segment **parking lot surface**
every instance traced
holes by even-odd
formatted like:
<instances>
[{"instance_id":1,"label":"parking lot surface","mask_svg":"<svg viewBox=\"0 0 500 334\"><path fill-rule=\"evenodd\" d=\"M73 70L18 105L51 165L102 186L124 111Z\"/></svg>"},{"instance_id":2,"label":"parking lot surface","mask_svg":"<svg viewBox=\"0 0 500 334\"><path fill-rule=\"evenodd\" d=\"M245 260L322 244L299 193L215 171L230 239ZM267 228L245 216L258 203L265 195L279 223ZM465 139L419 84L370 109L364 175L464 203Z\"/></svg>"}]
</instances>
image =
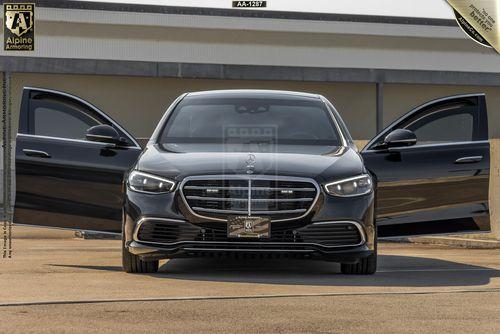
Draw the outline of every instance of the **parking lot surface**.
<instances>
[{"instance_id":1,"label":"parking lot surface","mask_svg":"<svg viewBox=\"0 0 500 334\"><path fill-rule=\"evenodd\" d=\"M121 271L120 240L45 239L14 239L14 258L0 261L0 332L110 332L132 330L185 333L202 332L268 332L291 333L314 332L351 332L368 331L377 333L398 332L416 333L434 331L454 333L471 332L500 333L500 249L477 250L390 243L381 243L378 274L371 276L349 276L340 274L339 266L333 263L285 259L277 260L227 259L221 258L177 259L162 263L159 274L139 275L127 274Z\"/></svg>"}]
</instances>

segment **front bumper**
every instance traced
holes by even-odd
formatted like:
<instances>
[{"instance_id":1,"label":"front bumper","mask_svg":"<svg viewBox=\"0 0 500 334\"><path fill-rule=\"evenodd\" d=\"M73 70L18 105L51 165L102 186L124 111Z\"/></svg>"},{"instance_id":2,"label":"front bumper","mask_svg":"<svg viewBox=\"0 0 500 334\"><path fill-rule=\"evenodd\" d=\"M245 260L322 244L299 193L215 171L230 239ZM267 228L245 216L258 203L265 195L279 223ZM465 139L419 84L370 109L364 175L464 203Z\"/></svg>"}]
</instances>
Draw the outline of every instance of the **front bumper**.
<instances>
[{"instance_id":1,"label":"front bumper","mask_svg":"<svg viewBox=\"0 0 500 334\"><path fill-rule=\"evenodd\" d=\"M276 244L253 242L244 243L220 242L185 242L172 246L165 246L159 247L155 245L133 241L128 246L128 250L132 253L139 256L144 260L157 260L169 258L196 257L213 257L258 258L290 258L334 261L332 262L355 263L361 259L374 253L366 244L360 246L331 249L322 248L311 244L301 244L300 247L289 247L281 242Z\"/></svg>"},{"instance_id":2,"label":"front bumper","mask_svg":"<svg viewBox=\"0 0 500 334\"><path fill-rule=\"evenodd\" d=\"M373 218L373 194L352 198L337 198L322 195L309 215L299 220L293 221L276 223L282 226L294 225L303 228L325 222L334 222L346 221L355 223L360 229L363 236L362 242L354 244L329 247L310 240L303 240L299 242L273 242L277 240L226 240L218 238L209 241L191 236L175 242L148 242L140 239L137 235L138 225L145 219L162 219L166 221L171 220L198 227L207 228L218 223L208 221L202 222L185 215L179 208L182 204L176 193L157 195L148 195L128 191L124 208L124 230L125 244L130 252L137 255L146 260L186 257L211 256L226 256L267 258L272 257L287 257L311 259L320 259L338 262L353 263L373 253L375 248L375 230Z\"/></svg>"}]
</instances>

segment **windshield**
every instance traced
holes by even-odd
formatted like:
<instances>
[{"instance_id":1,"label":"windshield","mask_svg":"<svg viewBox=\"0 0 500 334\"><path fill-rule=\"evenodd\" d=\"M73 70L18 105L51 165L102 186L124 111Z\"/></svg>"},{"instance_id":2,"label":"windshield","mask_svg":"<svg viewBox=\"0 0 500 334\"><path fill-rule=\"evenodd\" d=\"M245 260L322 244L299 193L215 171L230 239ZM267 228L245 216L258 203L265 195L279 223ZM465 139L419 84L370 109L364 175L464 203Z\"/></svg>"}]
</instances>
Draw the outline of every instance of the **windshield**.
<instances>
[{"instance_id":1,"label":"windshield","mask_svg":"<svg viewBox=\"0 0 500 334\"><path fill-rule=\"evenodd\" d=\"M292 98L288 99L268 98L227 98L199 96L192 97L188 96L182 100L169 117L158 141L166 150L177 152L223 151L238 152L294 152L317 154L331 152L341 145L341 141L331 115L322 101L314 98Z\"/></svg>"}]
</instances>

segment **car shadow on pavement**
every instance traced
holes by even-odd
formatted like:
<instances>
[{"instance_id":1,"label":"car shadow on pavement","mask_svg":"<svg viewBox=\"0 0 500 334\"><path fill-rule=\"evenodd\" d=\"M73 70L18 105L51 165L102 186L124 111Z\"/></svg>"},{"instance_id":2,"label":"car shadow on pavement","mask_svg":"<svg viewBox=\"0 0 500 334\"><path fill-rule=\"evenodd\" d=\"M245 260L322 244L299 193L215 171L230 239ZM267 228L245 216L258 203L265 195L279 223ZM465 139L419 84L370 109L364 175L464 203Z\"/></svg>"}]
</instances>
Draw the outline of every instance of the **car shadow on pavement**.
<instances>
[{"instance_id":1,"label":"car shadow on pavement","mask_svg":"<svg viewBox=\"0 0 500 334\"><path fill-rule=\"evenodd\" d=\"M275 260L265 259L203 258L191 258L173 259L166 262L160 267L158 273L145 275L160 279L173 279L194 281L231 282L289 285L330 286L386 286L401 287L478 286L487 285L492 278L500 277L500 270L479 266L431 258L394 255L378 255L379 263L377 273L373 275L341 275L339 264L330 262L286 259ZM121 272L121 266L75 265L50 264L50 266Z\"/></svg>"},{"instance_id":2,"label":"car shadow on pavement","mask_svg":"<svg viewBox=\"0 0 500 334\"><path fill-rule=\"evenodd\" d=\"M92 270L109 271L115 271L119 272L123 270L121 266L108 266L88 265L77 265L57 264L51 264L49 265L53 267L68 268L73 268L88 269Z\"/></svg>"},{"instance_id":3,"label":"car shadow on pavement","mask_svg":"<svg viewBox=\"0 0 500 334\"><path fill-rule=\"evenodd\" d=\"M335 263L320 261L293 260L289 259L270 260L199 258L177 259L169 260L161 266L157 274L151 274L152 277L196 281L231 282L290 285L343 286L395 286L418 287L459 286L476 286L487 285L493 277L500 277L500 270L484 267L430 258L407 256L379 255L379 261L378 272L374 275L362 276L344 275L340 273L340 266Z\"/></svg>"}]
</instances>

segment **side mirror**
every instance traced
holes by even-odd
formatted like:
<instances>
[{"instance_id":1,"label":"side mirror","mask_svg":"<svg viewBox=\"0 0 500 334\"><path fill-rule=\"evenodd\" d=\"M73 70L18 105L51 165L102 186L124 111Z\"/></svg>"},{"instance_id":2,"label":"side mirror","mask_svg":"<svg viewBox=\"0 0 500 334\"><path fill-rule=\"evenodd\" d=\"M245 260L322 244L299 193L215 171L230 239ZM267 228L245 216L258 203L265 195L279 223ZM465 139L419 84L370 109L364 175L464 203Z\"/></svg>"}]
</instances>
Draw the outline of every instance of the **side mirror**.
<instances>
[{"instance_id":1,"label":"side mirror","mask_svg":"<svg viewBox=\"0 0 500 334\"><path fill-rule=\"evenodd\" d=\"M89 141L99 142L113 144L117 144L124 143L118 132L114 128L109 125L98 125L90 128L86 131L86 139Z\"/></svg>"},{"instance_id":2,"label":"side mirror","mask_svg":"<svg viewBox=\"0 0 500 334\"><path fill-rule=\"evenodd\" d=\"M417 138L415 134L411 131L406 129L396 129L389 133L384 139L384 143L387 148L398 147L402 147L415 145L417 142Z\"/></svg>"}]
</instances>

